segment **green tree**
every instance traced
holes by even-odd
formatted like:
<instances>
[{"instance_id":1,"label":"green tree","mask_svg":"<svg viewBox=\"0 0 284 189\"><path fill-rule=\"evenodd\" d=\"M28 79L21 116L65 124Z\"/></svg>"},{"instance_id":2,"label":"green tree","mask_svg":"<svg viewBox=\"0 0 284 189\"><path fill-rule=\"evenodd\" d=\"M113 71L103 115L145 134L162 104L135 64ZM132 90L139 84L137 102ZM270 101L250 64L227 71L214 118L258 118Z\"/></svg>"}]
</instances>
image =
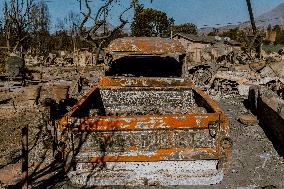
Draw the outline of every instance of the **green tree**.
<instances>
[{"instance_id":1,"label":"green tree","mask_svg":"<svg viewBox=\"0 0 284 189\"><path fill-rule=\"evenodd\" d=\"M131 25L131 31L133 36L138 36L136 37L143 36L149 36L147 37L154 36L164 36L164 35L169 29L171 22L166 13L161 11L150 8L144 8L143 5L137 5L135 9L134 19Z\"/></svg>"},{"instance_id":2,"label":"green tree","mask_svg":"<svg viewBox=\"0 0 284 189\"><path fill-rule=\"evenodd\" d=\"M209 36L218 36L219 34L219 29L217 28L213 28L213 31L209 32L208 35Z\"/></svg>"},{"instance_id":3,"label":"green tree","mask_svg":"<svg viewBox=\"0 0 284 189\"><path fill-rule=\"evenodd\" d=\"M186 23L184 24L179 25L175 25L172 27L172 31L175 33L180 33L191 34L195 34L196 36L197 32L197 28L196 25L195 25L191 23Z\"/></svg>"},{"instance_id":4,"label":"green tree","mask_svg":"<svg viewBox=\"0 0 284 189\"><path fill-rule=\"evenodd\" d=\"M273 27L273 31L279 32L280 30L281 32L281 28L280 25L276 25Z\"/></svg>"},{"instance_id":5,"label":"green tree","mask_svg":"<svg viewBox=\"0 0 284 189\"><path fill-rule=\"evenodd\" d=\"M284 44L284 32L281 27L280 25L275 25L272 30L276 32L276 38L274 44Z\"/></svg>"},{"instance_id":6,"label":"green tree","mask_svg":"<svg viewBox=\"0 0 284 189\"><path fill-rule=\"evenodd\" d=\"M284 44L284 31L282 30L278 31L276 31L276 35L275 44Z\"/></svg>"},{"instance_id":7,"label":"green tree","mask_svg":"<svg viewBox=\"0 0 284 189\"><path fill-rule=\"evenodd\" d=\"M230 31L225 31L221 33L217 34L220 35L222 37L229 37L229 38L239 42L242 43L247 43L246 38L247 38L247 34L242 30L241 30L237 27L235 28L228 30Z\"/></svg>"}]
</instances>

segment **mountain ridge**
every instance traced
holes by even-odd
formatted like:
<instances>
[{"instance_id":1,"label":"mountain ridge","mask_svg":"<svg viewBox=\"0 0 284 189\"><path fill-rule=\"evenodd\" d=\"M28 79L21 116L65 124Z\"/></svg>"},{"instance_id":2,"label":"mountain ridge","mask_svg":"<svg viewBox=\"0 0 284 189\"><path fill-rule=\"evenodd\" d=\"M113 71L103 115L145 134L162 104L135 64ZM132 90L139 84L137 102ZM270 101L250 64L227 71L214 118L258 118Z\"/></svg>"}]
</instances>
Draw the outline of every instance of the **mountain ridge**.
<instances>
[{"instance_id":1,"label":"mountain ridge","mask_svg":"<svg viewBox=\"0 0 284 189\"><path fill-rule=\"evenodd\" d=\"M284 26L284 3L282 3L280 4L274 8L266 12L255 18L256 26L259 28L267 28L270 24L272 27L276 25ZM220 31L223 31L231 29L238 27L240 28L244 28L251 27L251 25L250 21L246 21L240 24L223 26L216 28ZM209 27L205 28L199 29L199 33L203 34L207 34L212 31L213 31L213 27Z\"/></svg>"}]
</instances>

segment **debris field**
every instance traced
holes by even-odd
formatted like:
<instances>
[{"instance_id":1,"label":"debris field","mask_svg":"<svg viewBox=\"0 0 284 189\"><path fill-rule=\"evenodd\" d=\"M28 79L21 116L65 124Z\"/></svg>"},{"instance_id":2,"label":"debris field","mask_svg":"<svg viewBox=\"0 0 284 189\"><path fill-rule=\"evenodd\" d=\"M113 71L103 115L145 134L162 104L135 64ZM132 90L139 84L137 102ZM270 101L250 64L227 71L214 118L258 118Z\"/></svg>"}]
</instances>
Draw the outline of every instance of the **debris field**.
<instances>
[{"instance_id":1,"label":"debris field","mask_svg":"<svg viewBox=\"0 0 284 189\"><path fill-rule=\"evenodd\" d=\"M240 50L232 50L216 59L208 58L208 49L203 55L202 62L196 63L185 61L180 71L182 75L177 79L174 72L174 77L162 77L169 72L161 68L159 63L171 63L186 57L180 56L184 53L181 46L174 46L157 37L155 45L163 43L170 44L156 51L156 46L144 45L156 39L121 39L112 43L106 51L113 58L105 61L112 61L113 64L105 64L91 65L87 63L88 57L83 57L85 61L75 60L69 54L57 59L51 55L48 59L29 57L25 60L29 72L25 75L25 85L19 77L21 70L21 61L15 56L8 61L19 63L7 68L9 70L0 82L0 132L2 136L0 140L0 187L21 186L26 182L33 188L70 188L95 185L125 185L123 178L129 179L130 185L162 186L169 185L198 185L205 182L214 184L209 186L191 186L196 188L284 188L284 92L284 62L281 54L263 54L262 59L252 58ZM125 61L133 62L133 56L140 56L142 52L149 57L145 61L154 60L158 63L151 72L143 67L146 63L137 59L139 71L129 68L129 73L124 73L125 69L120 69ZM187 167L206 167L198 170L214 175L211 179L187 181L188 175L181 174ZM143 173L143 180L126 172L112 173L104 172L100 173L104 166L111 167L114 161L112 158L118 158L121 167ZM220 160L225 157L221 175L210 172L207 166L221 166L213 162L205 162L210 159ZM161 160L175 160L178 165L173 169L167 164L153 164ZM178 149L183 147L185 150L170 156L165 149ZM219 147L221 132L226 137L227 147ZM164 129L174 126L185 130L172 131L169 135ZM169 60L161 55L173 52L179 55ZM160 182L151 176L155 174L164 174L165 178ZM84 171L90 168L94 175L84 175ZM160 173L158 166L172 171ZM194 142L185 139L188 135L194 135ZM158 79L150 76L160 70ZM219 112L218 120L223 122L215 122L215 112ZM186 149L195 148L196 151L186 154ZM135 166L122 164L139 161ZM201 129L193 134L190 128ZM133 129L132 134L126 132L125 129ZM200 161L198 165L188 159ZM70 159L70 152L77 155ZM209 127L202 128L205 121ZM77 174L81 169L83 173L79 177ZM141 151L147 155L138 156ZM134 50L126 47L139 47ZM92 56L86 53L80 56ZM215 154L215 148L221 152ZM179 186L176 188L186 188L186 186ZM215 129L217 123L220 130ZM73 165L75 160L80 163ZM188 128L183 127L186 122ZM129 150L134 154L127 154Z\"/></svg>"}]
</instances>

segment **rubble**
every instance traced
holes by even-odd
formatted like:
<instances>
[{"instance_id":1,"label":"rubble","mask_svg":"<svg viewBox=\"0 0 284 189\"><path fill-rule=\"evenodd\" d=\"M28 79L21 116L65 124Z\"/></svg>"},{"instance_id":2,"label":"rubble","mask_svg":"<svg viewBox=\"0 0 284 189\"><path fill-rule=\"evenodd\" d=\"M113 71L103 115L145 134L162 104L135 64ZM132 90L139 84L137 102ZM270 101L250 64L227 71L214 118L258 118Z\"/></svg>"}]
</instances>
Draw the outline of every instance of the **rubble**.
<instances>
[{"instance_id":1,"label":"rubble","mask_svg":"<svg viewBox=\"0 0 284 189\"><path fill-rule=\"evenodd\" d=\"M37 71L33 71L32 70L31 75L32 80L39 81L43 80L42 79L42 74L43 76L42 72Z\"/></svg>"},{"instance_id":2,"label":"rubble","mask_svg":"<svg viewBox=\"0 0 284 189\"><path fill-rule=\"evenodd\" d=\"M25 104L23 105L32 106L38 103L37 101L39 97L41 89L41 87L37 85L32 85L25 87L21 95L22 101Z\"/></svg>"},{"instance_id":3,"label":"rubble","mask_svg":"<svg viewBox=\"0 0 284 189\"><path fill-rule=\"evenodd\" d=\"M201 65L189 65L187 77L191 77L196 84L213 97L226 112L230 120L231 136L234 143L230 170L228 175L224 177L222 182L213 186L217 188L249 186L261 187L271 184L281 188L284 184L279 175L283 174L283 160L281 155L281 145L283 146L284 131L282 126L284 117L284 94L283 63L280 56L275 54L267 55L262 59L254 60L244 53L235 51L212 58L210 54L202 54L204 61ZM46 64L43 57L26 57L27 64L30 71L27 75L26 86L22 86L21 82L17 81L4 80L0 82L0 97L1 133L3 137L0 147L1 153L0 166L5 165L9 162L10 156L14 160L20 152L21 147L19 130L21 126L29 124L31 131L30 157L32 162L37 162L46 156L45 162L48 166L53 160L52 141L54 136L52 128L43 117L47 115L44 102L46 98L54 99L55 104L54 110L64 113L69 111L76 102L77 97L83 94L94 84L98 84L99 80L104 74L104 70L110 68L102 66L91 67L92 52L83 51L74 56L69 52L50 54L50 58L46 59ZM101 90L104 102L110 102L106 112L102 112L91 109L87 114L94 116L143 116L148 113L151 117L151 121L157 121L160 115L169 115L173 113L194 113L207 114L211 111L195 103L191 104L192 94L187 93L186 102L179 101L182 96L179 90L173 98L165 91L147 91L151 100L146 102L148 109L139 109L133 105L140 106L141 101L136 96L145 95L145 90L129 95L134 99L131 107L123 93L113 91ZM7 170L14 176L13 167L19 164L13 163L5 169L0 169L0 181L6 185L19 183L20 177L8 177ZM155 95L159 92L163 100L168 102L168 108L152 105L158 101ZM247 98L252 110L245 109L244 102ZM75 179L76 175L69 171L70 178ZM89 120L89 125L93 121L108 121L103 119L97 120ZM7 181L3 180L1 174L7 175ZM141 84L147 84L141 76ZM245 125L255 127L243 127L238 121ZM156 184L148 178L147 183ZM127 104L132 110L122 107ZM104 124L119 124L115 121ZM258 119L252 115L250 111L256 114ZM177 104L173 109L171 104ZM46 178L52 177L47 173ZM133 84L135 80L128 80ZM274 149L272 145L280 147ZM163 137L163 132L158 134ZM47 156L44 152L48 149ZM124 81L124 85L130 84ZM17 149L14 153L11 149ZM269 169L273 169L276 175ZM272 133L273 137L268 136Z\"/></svg>"},{"instance_id":4,"label":"rubble","mask_svg":"<svg viewBox=\"0 0 284 189\"><path fill-rule=\"evenodd\" d=\"M220 91L224 94L228 93L244 95L248 95L248 92L249 86L258 81L261 78L256 74L251 72L231 71L218 71L209 82L209 86L214 89L218 91Z\"/></svg>"},{"instance_id":5,"label":"rubble","mask_svg":"<svg viewBox=\"0 0 284 189\"><path fill-rule=\"evenodd\" d=\"M6 75L11 78L18 77L16 76L21 76L22 73L23 75L24 67L24 63L23 59L15 54L11 54L8 58L6 62L5 68L6 72Z\"/></svg>"},{"instance_id":6,"label":"rubble","mask_svg":"<svg viewBox=\"0 0 284 189\"><path fill-rule=\"evenodd\" d=\"M40 66L45 64L44 56L39 56L25 55L25 62L26 66L32 66L30 67Z\"/></svg>"},{"instance_id":7,"label":"rubble","mask_svg":"<svg viewBox=\"0 0 284 189\"><path fill-rule=\"evenodd\" d=\"M268 64L261 70L260 74L263 76L277 77L284 78L284 62L276 62L278 63Z\"/></svg>"},{"instance_id":8,"label":"rubble","mask_svg":"<svg viewBox=\"0 0 284 189\"><path fill-rule=\"evenodd\" d=\"M239 119L241 123L247 126L255 125L259 123L258 122L257 117L252 115L246 114L242 115L241 115Z\"/></svg>"}]
</instances>

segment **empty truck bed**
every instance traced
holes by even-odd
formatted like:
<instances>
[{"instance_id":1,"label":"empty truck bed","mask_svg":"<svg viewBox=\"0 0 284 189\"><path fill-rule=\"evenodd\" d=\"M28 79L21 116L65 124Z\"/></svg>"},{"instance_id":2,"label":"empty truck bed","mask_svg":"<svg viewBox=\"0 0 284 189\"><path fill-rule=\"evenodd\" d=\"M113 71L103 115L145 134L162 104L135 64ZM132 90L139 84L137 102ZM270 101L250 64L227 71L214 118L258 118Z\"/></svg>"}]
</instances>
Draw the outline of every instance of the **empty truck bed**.
<instances>
[{"instance_id":1,"label":"empty truck bed","mask_svg":"<svg viewBox=\"0 0 284 189\"><path fill-rule=\"evenodd\" d=\"M69 154L69 161L77 170L69 172L69 176L72 181L81 185L139 185L148 184L173 185L213 184L222 180L224 172L227 168L230 155L230 141L228 137L228 127L227 118L214 101L207 96L204 92L198 89L187 79L167 78L127 78L103 77L98 86L95 86L86 94L78 102L61 120L58 127L60 137L71 138L66 144L65 154ZM68 136L63 134L68 129Z\"/></svg>"}]
</instances>

